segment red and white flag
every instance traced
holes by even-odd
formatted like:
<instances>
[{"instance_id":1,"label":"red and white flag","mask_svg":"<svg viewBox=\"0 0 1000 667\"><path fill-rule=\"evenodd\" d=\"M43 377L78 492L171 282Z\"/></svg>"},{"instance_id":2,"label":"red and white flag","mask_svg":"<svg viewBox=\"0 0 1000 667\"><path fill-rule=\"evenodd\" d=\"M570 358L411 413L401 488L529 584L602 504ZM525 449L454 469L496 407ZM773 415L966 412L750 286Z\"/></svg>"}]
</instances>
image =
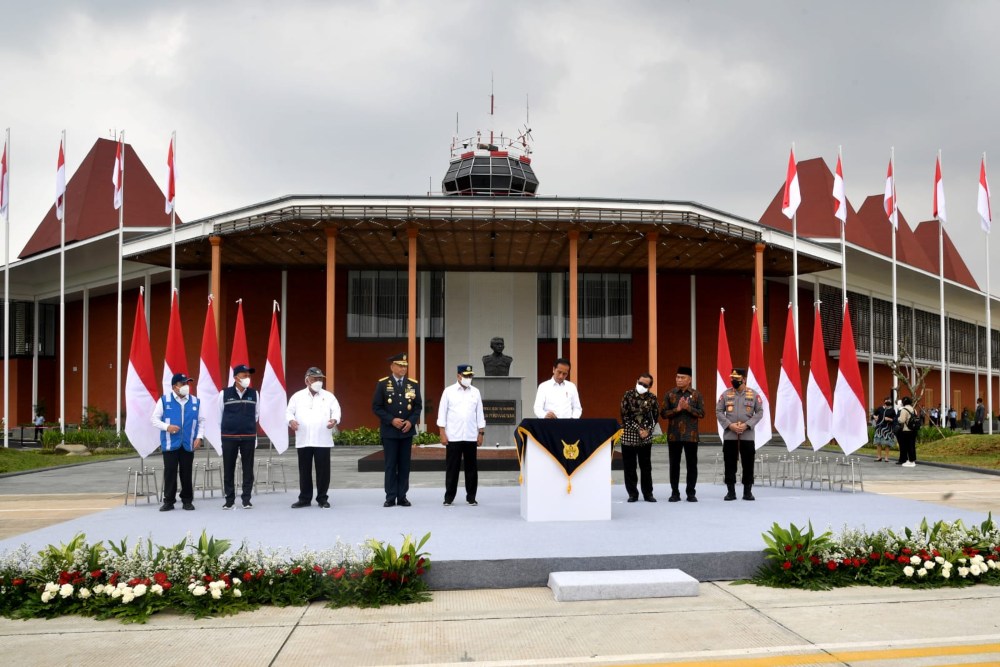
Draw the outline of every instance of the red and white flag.
<instances>
[{"instance_id":1,"label":"red and white flag","mask_svg":"<svg viewBox=\"0 0 1000 667\"><path fill-rule=\"evenodd\" d=\"M933 216L942 223L946 223L946 210L945 195L943 185L943 180L940 156L936 159L935 176L935 184L933 200Z\"/></svg>"},{"instance_id":2,"label":"red and white flag","mask_svg":"<svg viewBox=\"0 0 1000 667\"><path fill-rule=\"evenodd\" d=\"M288 447L288 423L284 416L288 402L281 351L280 338L277 316L278 304L275 300L272 315L272 320L269 338L267 358L264 374L260 390L260 407L259 424L277 451L282 454Z\"/></svg>"},{"instance_id":3,"label":"red and white flag","mask_svg":"<svg viewBox=\"0 0 1000 667\"><path fill-rule=\"evenodd\" d=\"M849 311L846 303L844 308L839 367L833 402L833 434L844 453L850 455L868 442L868 423L862 381L859 369Z\"/></svg>"},{"instance_id":4,"label":"red and white flag","mask_svg":"<svg viewBox=\"0 0 1000 667\"><path fill-rule=\"evenodd\" d=\"M752 319L749 362L746 380L746 386L756 391L762 401L763 411L763 418L753 427L754 445L757 450L766 445L773 437L771 415L771 408L762 345L762 341L755 307Z\"/></svg>"},{"instance_id":5,"label":"red and white flag","mask_svg":"<svg viewBox=\"0 0 1000 667\"><path fill-rule=\"evenodd\" d=\"M984 232L990 234L991 222L991 217L990 194L985 165L985 155L982 159L979 180L977 210L981 219L981 226Z\"/></svg>"},{"instance_id":6,"label":"red and white flag","mask_svg":"<svg viewBox=\"0 0 1000 667\"><path fill-rule=\"evenodd\" d=\"M218 455L222 456L221 439L221 419L220 392L224 389L221 385L220 362L213 303L210 295L203 334L200 358L200 366L196 392L202 404L202 414L205 420L204 435Z\"/></svg>"},{"instance_id":7,"label":"red and white flag","mask_svg":"<svg viewBox=\"0 0 1000 667\"><path fill-rule=\"evenodd\" d=\"M7 145L5 141L2 157L0 160L0 215L6 220L9 214L9 173L8 168Z\"/></svg>"},{"instance_id":8,"label":"red and white flag","mask_svg":"<svg viewBox=\"0 0 1000 667\"><path fill-rule=\"evenodd\" d=\"M819 305L817 303L815 310L813 336L809 375L807 383L807 428L808 438L814 450L818 450L827 444L832 439L833 405L833 397L826 358Z\"/></svg>"},{"instance_id":9,"label":"red and white flag","mask_svg":"<svg viewBox=\"0 0 1000 667\"><path fill-rule=\"evenodd\" d=\"M234 379L233 368L238 365L245 365L249 366L249 359L242 305L242 299L239 299L237 316L230 361L227 386L233 385Z\"/></svg>"},{"instance_id":10,"label":"red and white flag","mask_svg":"<svg viewBox=\"0 0 1000 667\"><path fill-rule=\"evenodd\" d=\"M724 309L720 309L720 316L718 330L717 365L717 371L715 401L716 402L726 390L730 388L730 375L733 368L725 325L724 316ZM723 439L724 433L723 427L717 424L720 440Z\"/></svg>"},{"instance_id":11,"label":"red and white flag","mask_svg":"<svg viewBox=\"0 0 1000 667\"><path fill-rule=\"evenodd\" d=\"M898 228L898 216L896 198L896 193L894 185L893 168L892 160L890 160L888 167L884 197L884 209L888 219L894 228Z\"/></svg>"},{"instance_id":12,"label":"red and white flag","mask_svg":"<svg viewBox=\"0 0 1000 667\"><path fill-rule=\"evenodd\" d=\"M114 188L114 200L113 198L114 209L117 210L121 208L123 201L124 162L124 151L123 134L116 146L116 155L112 180Z\"/></svg>"},{"instance_id":13,"label":"red and white flag","mask_svg":"<svg viewBox=\"0 0 1000 667\"><path fill-rule=\"evenodd\" d=\"M805 441L805 431L801 379L799 368L798 353L795 340L794 318L792 304L789 304L786 325L785 337L775 407L775 427L784 441L789 452L795 449Z\"/></svg>"},{"instance_id":14,"label":"red and white flag","mask_svg":"<svg viewBox=\"0 0 1000 667\"><path fill-rule=\"evenodd\" d=\"M175 191L175 182L174 149L175 139L172 135L168 149L167 164L168 168L167 181L165 192L165 213L168 214L172 213L174 209Z\"/></svg>"},{"instance_id":15,"label":"red and white flag","mask_svg":"<svg viewBox=\"0 0 1000 667\"><path fill-rule=\"evenodd\" d=\"M842 162L839 153L834 178L833 186L834 208L834 216L842 222L842 224L846 224L847 216L847 205L845 185L843 175Z\"/></svg>"},{"instance_id":16,"label":"red and white flag","mask_svg":"<svg viewBox=\"0 0 1000 667\"><path fill-rule=\"evenodd\" d=\"M160 394L154 371L146 322L143 294L141 287L137 306L125 386L125 404L126 418L124 429L129 441L143 459L160 447L160 430L151 424L152 413Z\"/></svg>"},{"instance_id":17,"label":"red and white flag","mask_svg":"<svg viewBox=\"0 0 1000 667\"><path fill-rule=\"evenodd\" d=\"M782 212L787 218L792 219L801 202L801 196L794 153L792 148L790 154L783 197Z\"/></svg>"},{"instance_id":18,"label":"red and white flag","mask_svg":"<svg viewBox=\"0 0 1000 667\"><path fill-rule=\"evenodd\" d=\"M173 375L179 373L188 374L186 355L183 335L179 311L178 296L177 290L173 289L171 311L168 327L162 379L163 395L173 390L171 380Z\"/></svg>"},{"instance_id":19,"label":"red and white flag","mask_svg":"<svg viewBox=\"0 0 1000 667\"><path fill-rule=\"evenodd\" d=\"M60 144L57 164L55 208L57 220L63 220L65 213L66 175L65 159L63 141L60 139Z\"/></svg>"}]
</instances>

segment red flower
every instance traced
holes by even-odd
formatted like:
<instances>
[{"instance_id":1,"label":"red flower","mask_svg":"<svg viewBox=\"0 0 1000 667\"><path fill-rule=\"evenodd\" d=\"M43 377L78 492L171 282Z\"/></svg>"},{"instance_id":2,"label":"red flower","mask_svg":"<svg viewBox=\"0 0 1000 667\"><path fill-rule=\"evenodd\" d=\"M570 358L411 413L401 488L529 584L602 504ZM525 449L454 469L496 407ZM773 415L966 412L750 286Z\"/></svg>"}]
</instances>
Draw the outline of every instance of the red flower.
<instances>
[{"instance_id":1,"label":"red flower","mask_svg":"<svg viewBox=\"0 0 1000 667\"><path fill-rule=\"evenodd\" d=\"M280 569L280 568L276 570L276 574L279 575L283 575L284 573L283 569Z\"/></svg>"},{"instance_id":2,"label":"red flower","mask_svg":"<svg viewBox=\"0 0 1000 667\"><path fill-rule=\"evenodd\" d=\"M98 569L90 572L90 576L95 579L100 578L103 574L102 570Z\"/></svg>"},{"instance_id":3,"label":"red flower","mask_svg":"<svg viewBox=\"0 0 1000 667\"><path fill-rule=\"evenodd\" d=\"M894 561L895 559L895 555L890 552L885 552L884 554L884 558L890 561Z\"/></svg>"},{"instance_id":4,"label":"red flower","mask_svg":"<svg viewBox=\"0 0 1000 667\"><path fill-rule=\"evenodd\" d=\"M362 573L357 572L353 572L351 575L352 580L353 579L357 579L360 578L361 574Z\"/></svg>"},{"instance_id":5,"label":"red flower","mask_svg":"<svg viewBox=\"0 0 1000 667\"><path fill-rule=\"evenodd\" d=\"M827 568L831 571L835 570L837 568L837 564L835 561L831 560L827 562Z\"/></svg>"},{"instance_id":6,"label":"red flower","mask_svg":"<svg viewBox=\"0 0 1000 667\"><path fill-rule=\"evenodd\" d=\"M420 567L425 563L425 559L422 557L420 558L419 558L417 562L417 566ZM1000 547L997 548L998 552L1000 552Z\"/></svg>"},{"instance_id":7,"label":"red flower","mask_svg":"<svg viewBox=\"0 0 1000 667\"><path fill-rule=\"evenodd\" d=\"M203 576L203 580L208 583L210 583L213 581L213 577L211 575L207 574Z\"/></svg>"},{"instance_id":8,"label":"red flower","mask_svg":"<svg viewBox=\"0 0 1000 667\"><path fill-rule=\"evenodd\" d=\"M912 550L911 550L908 548L903 548L902 551L903 554L908 555L912 555Z\"/></svg>"},{"instance_id":9,"label":"red flower","mask_svg":"<svg viewBox=\"0 0 1000 667\"><path fill-rule=\"evenodd\" d=\"M866 558L862 558L859 562L863 565L867 565L869 562L870 561Z\"/></svg>"},{"instance_id":10,"label":"red flower","mask_svg":"<svg viewBox=\"0 0 1000 667\"><path fill-rule=\"evenodd\" d=\"M782 565L783 570L787 570L792 567L792 563L789 561L784 561Z\"/></svg>"},{"instance_id":11,"label":"red flower","mask_svg":"<svg viewBox=\"0 0 1000 667\"><path fill-rule=\"evenodd\" d=\"M383 571L381 574L381 578L384 580L386 580L390 578L390 576L388 572L387 571Z\"/></svg>"},{"instance_id":12,"label":"red flower","mask_svg":"<svg viewBox=\"0 0 1000 667\"><path fill-rule=\"evenodd\" d=\"M408 554L403 554L402 558L405 562L409 562L410 558L410 555Z\"/></svg>"},{"instance_id":13,"label":"red flower","mask_svg":"<svg viewBox=\"0 0 1000 667\"><path fill-rule=\"evenodd\" d=\"M373 567L368 567L364 569L364 574L365 576L369 576L371 575L373 571Z\"/></svg>"},{"instance_id":14,"label":"red flower","mask_svg":"<svg viewBox=\"0 0 1000 667\"><path fill-rule=\"evenodd\" d=\"M113 587L117 585L119 576L119 575L118 571L114 572L109 580L109 584Z\"/></svg>"},{"instance_id":15,"label":"red flower","mask_svg":"<svg viewBox=\"0 0 1000 667\"><path fill-rule=\"evenodd\" d=\"M162 585L167 582L167 575L163 572L158 572L154 574L153 578L156 583Z\"/></svg>"},{"instance_id":16,"label":"red flower","mask_svg":"<svg viewBox=\"0 0 1000 667\"><path fill-rule=\"evenodd\" d=\"M880 556L881 555L875 552L874 552L869 555L870 560L879 560Z\"/></svg>"},{"instance_id":17,"label":"red flower","mask_svg":"<svg viewBox=\"0 0 1000 667\"><path fill-rule=\"evenodd\" d=\"M257 579L261 579L264 575L264 573L265 573L263 569L261 569L257 572L256 577Z\"/></svg>"},{"instance_id":18,"label":"red flower","mask_svg":"<svg viewBox=\"0 0 1000 667\"><path fill-rule=\"evenodd\" d=\"M819 558L814 555L809 556L811 562L813 565L817 565L821 562Z\"/></svg>"},{"instance_id":19,"label":"red flower","mask_svg":"<svg viewBox=\"0 0 1000 667\"><path fill-rule=\"evenodd\" d=\"M335 579L339 579L338 580L342 578L346 572L346 568L339 568L341 569L335 571L333 575Z\"/></svg>"},{"instance_id":20,"label":"red flower","mask_svg":"<svg viewBox=\"0 0 1000 667\"><path fill-rule=\"evenodd\" d=\"M803 545L801 543L797 543L796 545L796 549L800 550L803 549Z\"/></svg>"},{"instance_id":21,"label":"red flower","mask_svg":"<svg viewBox=\"0 0 1000 667\"><path fill-rule=\"evenodd\" d=\"M804 558L802 555L798 555L800 556L797 556L796 561L802 563L800 562L804 562Z\"/></svg>"},{"instance_id":22,"label":"red flower","mask_svg":"<svg viewBox=\"0 0 1000 667\"><path fill-rule=\"evenodd\" d=\"M25 580L21 578L16 578L11 581L12 585L17 586L25 584Z\"/></svg>"},{"instance_id":23,"label":"red flower","mask_svg":"<svg viewBox=\"0 0 1000 667\"><path fill-rule=\"evenodd\" d=\"M857 558L854 558L852 562L854 567L860 567L861 563L861 560Z\"/></svg>"},{"instance_id":24,"label":"red flower","mask_svg":"<svg viewBox=\"0 0 1000 667\"><path fill-rule=\"evenodd\" d=\"M416 570L416 573L419 577L419 575L423 575L425 571L423 568L418 567Z\"/></svg>"},{"instance_id":25,"label":"red flower","mask_svg":"<svg viewBox=\"0 0 1000 667\"><path fill-rule=\"evenodd\" d=\"M787 552L791 552L793 548L792 545L788 544L787 543L784 547L784 551Z\"/></svg>"},{"instance_id":26,"label":"red flower","mask_svg":"<svg viewBox=\"0 0 1000 667\"><path fill-rule=\"evenodd\" d=\"M321 574L323 573L323 568L322 568L318 565L314 565L313 568L314 572Z\"/></svg>"},{"instance_id":27,"label":"red flower","mask_svg":"<svg viewBox=\"0 0 1000 667\"><path fill-rule=\"evenodd\" d=\"M297 566L290 571L293 576L298 575L302 572L302 568Z\"/></svg>"},{"instance_id":28,"label":"red flower","mask_svg":"<svg viewBox=\"0 0 1000 667\"><path fill-rule=\"evenodd\" d=\"M253 574L249 571L245 571L243 577L245 581L250 580L253 576Z\"/></svg>"},{"instance_id":29,"label":"red flower","mask_svg":"<svg viewBox=\"0 0 1000 667\"><path fill-rule=\"evenodd\" d=\"M164 590L169 590L172 586L172 584L168 581L164 581L161 585Z\"/></svg>"},{"instance_id":30,"label":"red flower","mask_svg":"<svg viewBox=\"0 0 1000 667\"><path fill-rule=\"evenodd\" d=\"M936 549L935 548L932 552L932 554L935 558L941 556L941 553Z\"/></svg>"},{"instance_id":31,"label":"red flower","mask_svg":"<svg viewBox=\"0 0 1000 667\"><path fill-rule=\"evenodd\" d=\"M389 573L389 579L394 582L399 580L399 575L397 572L393 571Z\"/></svg>"}]
</instances>

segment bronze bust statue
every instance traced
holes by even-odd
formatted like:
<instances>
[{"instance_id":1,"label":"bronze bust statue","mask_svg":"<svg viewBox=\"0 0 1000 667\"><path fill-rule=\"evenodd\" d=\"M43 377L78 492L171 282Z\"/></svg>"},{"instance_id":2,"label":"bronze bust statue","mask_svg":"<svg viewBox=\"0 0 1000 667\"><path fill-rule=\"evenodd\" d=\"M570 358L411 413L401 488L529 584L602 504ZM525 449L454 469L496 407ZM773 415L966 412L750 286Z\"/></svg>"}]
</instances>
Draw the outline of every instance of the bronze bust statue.
<instances>
[{"instance_id":1,"label":"bronze bust statue","mask_svg":"<svg viewBox=\"0 0 1000 667\"><path fill-rule=\"evenodd\" d=\"M492 354L486 355L482 358L484 371L486 376L509 376L509 372L512 361L512 357L503 354L505 345L503 337L493 337L490 342L490 346L493 351Z\"/></svg>"}]
</instances>

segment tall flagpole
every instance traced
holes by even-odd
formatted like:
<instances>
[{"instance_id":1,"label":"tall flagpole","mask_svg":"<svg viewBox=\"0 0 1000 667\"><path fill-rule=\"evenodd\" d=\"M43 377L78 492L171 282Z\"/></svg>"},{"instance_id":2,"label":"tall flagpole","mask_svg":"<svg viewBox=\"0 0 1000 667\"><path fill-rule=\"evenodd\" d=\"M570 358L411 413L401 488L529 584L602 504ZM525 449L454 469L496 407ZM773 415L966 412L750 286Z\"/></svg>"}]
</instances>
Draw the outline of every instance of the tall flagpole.
<instances>
[{"instance_id":1,"label":"tall flagpole","mask_svg":"<svg viewBox=\"0 0 1000 667\"><path fill-rule=\"evenodd\" d=\"M9 410L9 287L9 255L10 239L9 216L9 200L10 131L8 127L5 134L4 149L5 166L3 174L0 174L0 196L3 200L5 253L4 254L4 342L3 346L4 366L4 434L4 448L9 448L10 415ZM6 184L2 181L6 177Z\"/></svg>"},{"instance_id":2,"label":"tall flagpole","mask_svg":"<svg viewBox=\"0 0 1000 667\"><path fill-rule=\"evenodd\" d=\"M797 206L792 219L793 245L793 264L792 297L793 319L796 345L796 350L800 349L799 344L799 329L798 325L799 321L798 298L798 268L797 245ZM794 142L792 142L792 155L794 155Z\"/></svg>"},{"instance_id":3,"label":"tall flagpole","mask_svg":"<svg viewBox=\"0 0 1000 667\"><path fill-rule=\"evenodd\" d=\"M988 411L992 413L993 409L992 394L993 377L992 362L992 355L991 302L990 263L989 232L987 230L985 239L986 253L986 283L985 292L986 314L986 345L987 367L987 401ZM993 431L992 426L992 414L989 414L987 419L988 423L988 433L992 435ZM984 152L982 158L984 171L986 153ZM987 201L990 195L987 191Z\"/></svg>"},{"instance_id":4,"label":"tall flagpole","mask_svg":"<svg viewBox=\"0 0 1000 667\"><path fill-rule=\"evenodd\" d=\"M176 242L175 216L176 204L175 198L171 207L171 278L170 276L172 290L178 289L178 300L179 298L179 286L176 277L175 250ZM177 156L176 139L176 130L172 134L171 143L173 155L173 164L171 167L171 173L176 179L175 168ZM168 192L167 196L170 197L170 184L168 181L167 188Z\"/></svg>"},{"instance_id":5,"label":"tall flagpole","mask_svg":"<svg viewBox=\"0 0 1000 667\"><path fill-rule=\"evenodd\" d=\"M946 335L946 319L944 293L944 263L943 240L943 221L940 208L934 212L938 216L939 230L939 291L940 313L940 343L941 365L941 392L939 414L946 415L946 400L948 395L947 380ZM941 189L943 195L943 167L941 163L941 149L938 153L938 166L942 171ZM937 189L934 196L937 197ZM939 415L939 424L941 419Z\"/></svg>"},{"instance_id":6,"label":"tall flagpole","mask_svg":"<svg viewBox=\"0 0 1000 667\"><path fill-rule=\"evenodd\" d=\"M893 205L892 218L890 222L892 226L892 314L893 349L892 354L893 361L898 363L898 320L897 297L897 249L896 245L897 227L899 223L898 208L898 200L896 196L895 180L896 172L894 162L894 147L891 147L890 163L892 174L892 180L891 184ZM898 385L899 381L897 376L894 372L892 385L894 399L898 394Z\"/></svg>"},{"instance_id":7,"label":"tall flagpole","mask_svg":"<svg viewBox=\"0 0 1000 667\"><path fill-rule=\"evenodd\" d=\"M842 306L846 308L847 300L847 283L846 260L846 219L847 215L846 204L847 200L846 195L846 184L845 182L844 206L845 204L844 219L840 225L841 248L842 262ZM842 164L842 145L838 145L838 164Z\"/></svg>"},{"instance_id":8,"label":"tall flagpole","mask_svg":"<svg viewBox=\"0 0 1000 667\"><path fill-rule=\"evenodd\" d=\"M121 152L121 177L122 181L119 185L122 193L122 201L118 211L118 250L117 318L116 355L115 369L116 373L116 408L115 423L116 433L120 435L121 431L122 376L121 371L123 328L122 316L123 304L123 231L125 154L124 147L124 130L119 138L123 148Z\"/></svg>"},{"instance_id":9,"label":"tall flagpole","mask_svg":"<svg viewBox=\"0 0 1000 667\"><path fill-rule=\"evenodd\" d=\"M65 355L65 234L66 218L68 214L68 188L63 194L63 213L60 228L60 314L59 318L60 330L60 432L64 441L66 426L65 381L66 360ZM65 170L66 138L66 131L63 129L61 143L63 153Z\"/></svg>"}]
</instances>

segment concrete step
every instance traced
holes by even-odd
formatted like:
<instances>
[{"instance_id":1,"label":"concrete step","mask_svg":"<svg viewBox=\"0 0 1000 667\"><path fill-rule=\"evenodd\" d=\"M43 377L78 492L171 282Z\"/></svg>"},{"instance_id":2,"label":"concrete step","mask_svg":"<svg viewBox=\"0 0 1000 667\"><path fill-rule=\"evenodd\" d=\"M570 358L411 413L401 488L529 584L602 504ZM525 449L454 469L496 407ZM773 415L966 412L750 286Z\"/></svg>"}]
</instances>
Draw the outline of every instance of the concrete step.
<instances>
[{"instance_id":1,"label":"concrete step","mask_svg":"<svg viewBox=\"0 0 1000 667\"><path fill-rule=\"evenodd\" d=\"M699 582L681 570L677 569L651 569L645 570L573 571L550 573L548 583L556 601L573 601L673 597L693 597L699 595Z\"/></svg>"}]
</instances>

